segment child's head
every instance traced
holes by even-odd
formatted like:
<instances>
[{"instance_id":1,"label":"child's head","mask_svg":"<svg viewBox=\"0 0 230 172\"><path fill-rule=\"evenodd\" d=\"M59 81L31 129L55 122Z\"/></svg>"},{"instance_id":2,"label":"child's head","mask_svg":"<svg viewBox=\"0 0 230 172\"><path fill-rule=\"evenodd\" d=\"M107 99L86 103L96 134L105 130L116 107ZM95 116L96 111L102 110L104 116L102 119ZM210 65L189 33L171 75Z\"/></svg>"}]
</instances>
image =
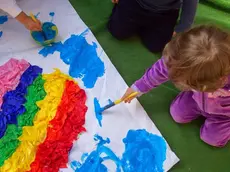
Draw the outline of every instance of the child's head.
<instances>
[{"instance_id":1,"label":"child's head","mask_svg":"<svg viewBox=\"0 0 230 172\"><path fill-rule=\"evenodd\" d=\"M169 77L175 84L178 88L182 88L188 90L195 90L205 92L212 92L222 87L226 84L227 78L230 73L230 38L229 34L213 26L201 26L192 29L175 37L165 48L163 54L166 59L166 64L168 68L169 73Z\"/></svg>"}]
</instances>

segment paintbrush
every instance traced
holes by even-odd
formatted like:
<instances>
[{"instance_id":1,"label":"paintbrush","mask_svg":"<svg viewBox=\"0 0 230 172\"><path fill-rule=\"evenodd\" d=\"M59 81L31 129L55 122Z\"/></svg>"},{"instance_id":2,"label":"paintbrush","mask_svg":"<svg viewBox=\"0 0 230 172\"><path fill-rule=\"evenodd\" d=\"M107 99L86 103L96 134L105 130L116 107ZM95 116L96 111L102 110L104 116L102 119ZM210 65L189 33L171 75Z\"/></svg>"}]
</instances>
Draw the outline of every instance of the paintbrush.
<instances>
[{"instance_id":1,"label":"paintbrush","mask_svg":"<svg viewBox=\"0 0 230 172\"><path fill-rule=\"evenodd\" d=\"M30 16L34 22L37 22L37 20L35 16L34 17L33 13L30 13ZM41 31L45 39L46 41L47 39L45 33L42 31Z\"/></svg>"},{"instance_id":2,"label":"paintbrush","mask_svg":"<svg viewBox=\"0 0 230 172\"><path fill-rule=\"evenodd\" d=\"M100 113L101 113L106 110L118 104L119 104L124 101L132 97L134 97L138 95L138 92L135 92L131 94L125 99L124 100L120 99L113 102L111 102L107 105L103 107L100 109Z\"/></svg>"}]
</instances>

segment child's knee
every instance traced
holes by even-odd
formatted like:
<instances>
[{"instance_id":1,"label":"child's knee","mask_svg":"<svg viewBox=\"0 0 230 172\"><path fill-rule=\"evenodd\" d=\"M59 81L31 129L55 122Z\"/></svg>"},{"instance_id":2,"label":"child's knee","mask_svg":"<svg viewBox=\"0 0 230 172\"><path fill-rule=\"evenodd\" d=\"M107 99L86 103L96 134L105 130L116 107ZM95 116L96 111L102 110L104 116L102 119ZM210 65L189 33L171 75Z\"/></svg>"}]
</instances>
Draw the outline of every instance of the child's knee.
<instances>
[{"instance_id":1,"label":"child's knee","mask_svg":"<svg viewBox=\"0 0 230 172\"><path fill-rule=\"evenodd\" d=\"M178 123L188 123L197 118L200 116L198 112L196 103L195 102L192 98L192 92L183 92L179 94L172 103L170 107L170 112L173 119Z\"/></svg>"},{"instance_id":2,"label":"child's knee","mask_svg":"<svg viewBox=\"0 0 230 172\"><path fill-rule=\"evenodd\" d=\"M184 115L182 111L174 104L172 103L170 107L170 113L174 121L178 123L186 123L190 122L188 121L185 119L184 119L183 115Z\"/></svg>"},{"instance_id":3,"label":"child's knee","mask_svg":"<svg viewBox=\"0 0 230 172\"><path fill-rule=\"evenodd\" d=\"M116 25L111 22L113 21L109 21L107 25L108 30L112 36L119 40L123 40L128 38L129 37L125 35L128 35L124 33L120 28L115 26Z\"/></svg>"}]
</instances>

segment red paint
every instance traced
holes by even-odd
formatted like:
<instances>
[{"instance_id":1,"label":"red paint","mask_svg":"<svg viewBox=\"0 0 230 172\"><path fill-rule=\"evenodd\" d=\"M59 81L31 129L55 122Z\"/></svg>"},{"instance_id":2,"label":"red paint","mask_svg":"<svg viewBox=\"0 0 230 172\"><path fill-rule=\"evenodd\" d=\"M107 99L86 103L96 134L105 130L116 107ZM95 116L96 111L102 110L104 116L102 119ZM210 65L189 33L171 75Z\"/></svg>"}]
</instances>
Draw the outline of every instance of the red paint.
<instances>
[{"instance_id":1,"label":"red paint","mask_svg":"<svg viewBox=\"0 0 230 172\"><path fill-rule=\"evenodd\" d=\"M79 88L79 86L72 81L66 81L66 86L60 103L57 109L56 117L51 121L47 130L47 136L44 142L38 146L38 148L35 161L31 165L31 172L58 172L60 168L65 168L68 161L68 154L72 147L74 139L75 141L78 135L87 130L83 126L85 123L85 116L87 109L85 104L86 100L86 96L85 91Z\"/></svg>"}]
</instances>

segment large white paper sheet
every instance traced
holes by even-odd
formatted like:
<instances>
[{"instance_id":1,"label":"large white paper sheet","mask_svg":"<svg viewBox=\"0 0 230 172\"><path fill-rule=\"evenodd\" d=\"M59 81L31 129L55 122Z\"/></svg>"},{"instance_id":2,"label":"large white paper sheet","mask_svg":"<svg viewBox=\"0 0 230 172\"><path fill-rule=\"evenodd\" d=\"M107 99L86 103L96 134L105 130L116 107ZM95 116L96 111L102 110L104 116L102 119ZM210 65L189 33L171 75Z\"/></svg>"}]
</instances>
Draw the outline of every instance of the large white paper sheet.
<instances>
[{"instance_id":1,"label":"large white paper sheet","mask_svg":"<svg viewBox=\"0 0 230 172\"><path fill-rule=\"evenodd\" d=\"M76 79L79 84L87 93L87 102L88 110L86 116L86 120L85 127L87 132L83 133L74 144L69 156L69 162L74 161L80 161L81 157L83 153L90 152L95 149L95 142L93 138L95 134L99 134L101 136L110 138L111 142L108 146L115 152L118 157L121 157L124 150L124 144L121 140L126 137L127 133L130 129L145 129L149 132L161 136L161 134L153 123L137 100L134 101L130 104L121 104L114 107L103 113L102 127L99 126L94 113L94 97L97 97L102 105L106 104L108 99L114 100L122 96L128 85L124 81L99 44L93 34L89 31L86 38L90 45L94 41L97 45L97 52L105 65L105 72L104 76L99 78L92 89L85 88L84 85L80 79ZM29 33L25 28L12 18L10 18L7 22L0 26L0 31L3 31L3 35L0 39L0 62L1 66L11 58L25 59L32 64L37 65L43 68L43 73L51 73L54 68L58 68L64 73L68 74L69 66L64 63L60 58L59 51L45 58L37 53L42 48L34 42ZM19 0L18 3L21 8L27 13L32 12L36 14L40 11L39 19L42 21L51 21L50 12L54 12L55 14L53 22L57 25L59 31L59 35L56 41L64 41L69 38L71 34L79 34L86 30L87 27L67 0ZM167 144L166 160L164 162L164 170L167 171L180 160L177 157ZM106 165L110 171L115 171L115 167L112 162L108 162ZM61 171L73 171L69 164L67 169L61 169Z\"/></svg>"}]
</instances>

